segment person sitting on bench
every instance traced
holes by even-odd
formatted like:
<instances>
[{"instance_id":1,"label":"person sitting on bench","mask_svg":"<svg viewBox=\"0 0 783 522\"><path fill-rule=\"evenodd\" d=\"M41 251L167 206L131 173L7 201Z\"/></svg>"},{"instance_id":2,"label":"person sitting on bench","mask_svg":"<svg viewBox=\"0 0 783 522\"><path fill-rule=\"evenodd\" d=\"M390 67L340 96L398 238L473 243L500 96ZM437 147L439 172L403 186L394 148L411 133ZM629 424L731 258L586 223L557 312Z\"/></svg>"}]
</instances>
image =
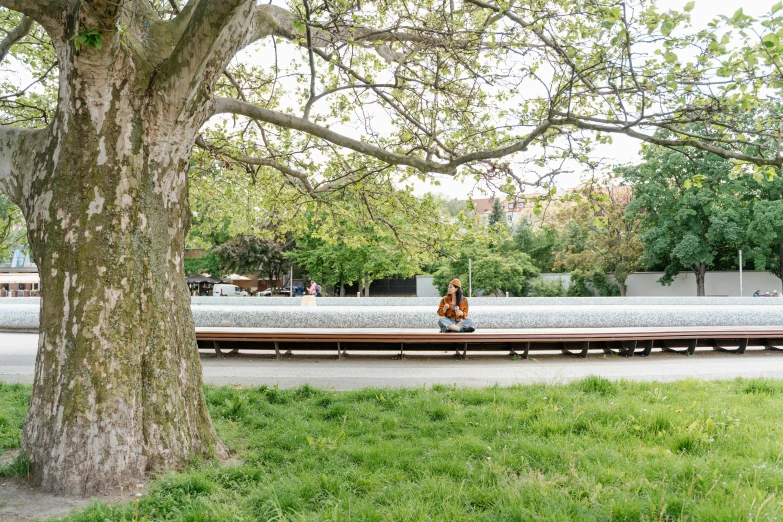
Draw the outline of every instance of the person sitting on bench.
<instances>
[{"instance_id":1,"label":"person sitting on bench","mask_svg":"<svg viewBox=\"0 0 783 522\"><path fill-rule=\"evenodd\" d=\"M441 332L471 332L475 331L473 320L468 318L468 304L467 299L463 297L460 280L455 278L449 283L447 295L441 299L437 313L441 317L438 322Z\"/></svg>"}]
</instances>

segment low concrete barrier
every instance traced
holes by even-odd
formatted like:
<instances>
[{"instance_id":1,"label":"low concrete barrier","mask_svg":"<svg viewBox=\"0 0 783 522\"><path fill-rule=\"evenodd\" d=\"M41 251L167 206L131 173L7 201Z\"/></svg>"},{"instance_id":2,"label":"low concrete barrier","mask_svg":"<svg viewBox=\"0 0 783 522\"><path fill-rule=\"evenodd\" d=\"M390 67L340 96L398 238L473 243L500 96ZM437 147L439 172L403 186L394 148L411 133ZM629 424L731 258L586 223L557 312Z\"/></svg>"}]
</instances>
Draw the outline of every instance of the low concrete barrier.
<instances>
[{"instance_id":1,"label":"low concrete barrier","mask_svg":"<svg viewBox=\"0 0 783 522\"><path fill-rule=\"evenodd\" d=\"M783 326L783 300L762 298L655 298L651 299L591 298L473 298L471 302L470 314L478 328L496 329L521 328L661 327L669 326ZM308 306L261 304L262 298L198 298L191 306L196 326L205 327L348 328L436 328L438 318L436 314L438 298L408 298L405 302L397 298L392 305L387 298L351 299L368 303L341 305L352 298L318 298L316 307ZM38 299L9 299L0 300L0 331L37 330L39 317ZM372 299L382 300L383 305L369 304ZM269 301L288 301L272 297Z\"/></svg>"}]
</instances>

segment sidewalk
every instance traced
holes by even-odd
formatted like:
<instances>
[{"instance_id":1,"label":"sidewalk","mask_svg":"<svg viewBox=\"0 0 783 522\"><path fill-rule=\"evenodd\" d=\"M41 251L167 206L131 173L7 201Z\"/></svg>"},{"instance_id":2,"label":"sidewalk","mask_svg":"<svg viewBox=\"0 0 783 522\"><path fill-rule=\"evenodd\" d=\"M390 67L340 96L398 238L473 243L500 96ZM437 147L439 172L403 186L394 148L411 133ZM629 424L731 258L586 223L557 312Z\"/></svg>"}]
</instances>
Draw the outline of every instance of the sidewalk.
<instances>
[{"instance_id":1,"label":"sidewalk","mask_svg":"<svg viewBox=\"0 0 783 522\"><path fill-rule=\"evenodd\" d=\"M202 351L203 377L206 384L268 385L289 388L308 384L315 387L342 390L370 387L418 387L439 384L471 387L502 386L536 383L564 383L595 374L609 379L650 380L668 381L688 378L721 379L765 377L770 378L783 378L783 354L750 349L744 356L700 350L692 357L670 354L654 353L649 357L620 358L595 355L580 359L557 355L544 355L525 360L514 360L510 357L481 355L462 360L447 354L409 355L403 360L394 359L393 353L361 354L350 353L345 359L337 360L333 353L321 355L303 354L279 360L270 355L261 355L249 352L220 359L211 351ZM33 383L38 334L0 334L0 381Z\"/></svg>"}]
</instances>

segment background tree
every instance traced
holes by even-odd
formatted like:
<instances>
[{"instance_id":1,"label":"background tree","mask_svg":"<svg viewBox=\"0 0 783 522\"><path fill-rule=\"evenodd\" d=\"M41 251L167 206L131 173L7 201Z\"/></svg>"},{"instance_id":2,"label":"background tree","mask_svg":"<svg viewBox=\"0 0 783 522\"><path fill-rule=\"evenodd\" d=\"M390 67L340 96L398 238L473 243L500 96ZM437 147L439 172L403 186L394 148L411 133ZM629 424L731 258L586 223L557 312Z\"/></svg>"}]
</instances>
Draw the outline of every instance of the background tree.
<instances>
[{"instance_id":1,"label":"background tree","mask_svg":"<svg viewBox=\"0 0 783 522\"><path fill-rule=\"evenodd\" d=\"M493 226L497 224L506 225L506 220L505 213L499 199L497 198L493 198L492 209L491 213L488 219L488 225Z\"/></svg>"},{"instance_id":2,"label":"background tree","mask_svg":"<svg viewBox=\"0 0 783 522\"><path fill-rule=\"evenodd\" d=\"M611 179L604 182L589 181L573 193L574 198L572 204L566 206L559 214L559 219L566 223L561 243L561 249L556 252L554 268L569 271L579 270L584 273L592 274L591 279L600 279L595 273L611 274L619 287L620 295L625 297L627 289L626 282L630 272L643 268L640 259L643 252L643 246L640 240L641 219L636 214L626 216L626 208L630 202L632 193L630 187L614 185L620 181Z\"/></svg>"},{"instance_id":3,"label":"background tree","mask_svg":"<svg viewBox=\"0 0 783 522\"><path fill-rule=\"evenodd\" d=\"M750 207L750 222L748 232L749 242L752 246L749 255L757 270L767 270L781 279L781 286L783 290L783 178L776 176L768 178L764 177L755 179L745 176L744 180L749 189L743 192L746 205Z\"/></svg>"},{"instance_id":4,"label":"background tree","mask_svg":"<svg viewBox=\"0 0 783 522\"><path fill-rule=\"evenodd\" d=\"M504 295L505 292L519 296L524 294L528 287L529 281L539 276L540 272L536 268L527 254L520 252L501 254L494 253L477 259L473 264L472 281L474 289L488 294L492 294L498 297Z\"/></svg>"},{"instance_id":5,"label":"background tree","mask_svg":"<svg viewBox=\"0 0 783 522\"><path fill-rule=\"evenodd\" d=\"M290 248L290 244L286 242L279 242L250 235L241 235L215 248L213 252L224 273L252 274L256 275L260 273L266 276L270 287L285 273L290 263L285 259L285 254Z\"/></svg>"},{"instance_id":6,"label":"background tree","mask_svg":"<svg viewBox=\"0 0 783 522\"><path fill-rule=\"evenodd\" d=\"M740 214L725 211L739 206L739 186L729 178L730 164L725 160L709 153L651 148L645 152L643 164L621 169L622 176L634 187L633 201L628 205L628 218L641 221L643 225L641 237L645 251L643 259L649 268L662 267L665 274L659 281L669 285L682 270L692 271L696 277L698 296L705 296L705 273L714 262L718 253L727 248L726 241L728 229L737 242L746 242L736 235L742 228L741 223L731 222Z\"/></svg>"},{"instance_id":7,"label":"background tree","mask_svg":"<svg viewBox=\"0 0 783 522\"><path fill-rule=\"evenodd\" d=\"M41 89L5 84L0 93L0 187L22 210L42 284L41 336L34 390L22 440L34 484L56 492L86 493L141 479L145 471L223 453L206 410L182 258L190 216L187 193L194 143L210 161L242 165L249 178L269 176L285 183L296 196L317 203L324 195L370 181L377 186L427 174L486 176L497 159L509 157L524 168L502 172L500 184L538 185L517 173L543 169L551 177L567 162L587 162L593 145L615 132L666 147L693 147L765 169L783 165L776 148L760 142L750 153L744 143L779 133L779 118L770 112L758 114L754 127L741 127L742 114L768 96L780 97L781 15L776 8L763 25L739 12L720 28L742 38L740 54L715 29L686 33L687 13L659 13L644 2L548 0L535 6L471 0L462 3L346 2L293 2L289 9L252 0L127 1L0 0L8 34L1 47ZM292 67L281 66L274 45L290 46ZM694 120L721 131L705 135L691 131ZM261 56L260 66L246 57Z\"/></svg>"},{"instance_id":8,"label":"background tree","mask_svg":"<svg viewBox=\"0 0 783 522\"><path fill-rule=\"evenodd\" d=\"M0 193L0 262L5 262L9 259L15 248L18 245L24 240L26 233L21 212L18 207L11 202L6 196Z\"/></svg>"},{"instance_id":9,"label":"background tree","mask_svg":"<svg viewBox=\"0 0 783 522\"><path fill-rule=\"evenodd\" d=\"M516 249L529 255L534 266L541 272L551 272L554 270L555 258L555 246L559 241L560 233L553 227L549 226L533 227L526 219L514 231L513 239Z\"/></svg>"},{"instance_id":10,"label":"background tree","mask_svg":"<svg viewBox=\"0 0 783 522\"><path fill-rule=\"evenodd\" d=\"M359 282L364 295L369 296L369 286L373 280L391 276L409 277L417 272L420 265L434 261L435 248L440 238L448 239L458 225L451 223L442 212L440 201L430 194L418 199L408 190L395 190L392 197L371 206L363 203L369 196L362 189L360 193L349 191L340 194L340 201L328 201L328 209L306 211L303 216L304 230L294 239L295 247L287 257L293 260L297 266L324 287L337 286L340 296L344 295L344 286Z\"/></svg>"},{"instance_id":11,"label":"background tree","mask_svg":"<svg viewBox=\"0 0 783 522\"><path fill-rule=\"evenodd\" d=\"M469 293L469 262L472 261L472 288L474 292L479 291L499 296L507 291L516 295L524 295L531 279L539 276L540 272L534 265L529 255L516 249L516 245L507 235L507 230L495 229L484 229L478 234L470 234L460 240L455 241L445 253L439 266L433 275L433 284L444 296L450 280L456 277L462 281L465 294Z\"/></svg>"}]
</instances>

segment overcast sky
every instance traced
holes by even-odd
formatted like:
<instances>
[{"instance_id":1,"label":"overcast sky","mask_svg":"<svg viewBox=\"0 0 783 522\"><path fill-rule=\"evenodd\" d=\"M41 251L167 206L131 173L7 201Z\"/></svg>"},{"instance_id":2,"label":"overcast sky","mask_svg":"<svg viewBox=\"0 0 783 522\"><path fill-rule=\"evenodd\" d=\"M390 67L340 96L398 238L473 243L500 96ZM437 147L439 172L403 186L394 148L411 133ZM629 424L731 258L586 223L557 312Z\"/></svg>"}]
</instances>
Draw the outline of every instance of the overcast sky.
<instances>
[{"instance_id":1,"label":"overcast sky","mask_svg":"<svg viewBox=\"0 0 783 522\"><path fill-rule=\"evenodd\" d=\"M692 29L699 29L704 27L718 15L724 15L731 16L741 6L746 14L756 17L769 12L771 8L778 0L696 0L695 7L691 13ZM600 150L600 155L610 160L616 164L623 164L638 161L638 155L640 144L637 140L623 136L615 136L613 145L605 147ZM442 185L437 186L417 181L414 186L416 194L423 194L427 192L441 193L449 197L465 198L472 187L474 183L461 183L447 176L437 176ZM577 186L585 175L576 172L572 174L562 174L557 184L565 189ZM658 0L657 4L661 12L670 9L681 11L688 0ZM474 197L488 197L476 192Z\"/></svg>"}]
</instances>

